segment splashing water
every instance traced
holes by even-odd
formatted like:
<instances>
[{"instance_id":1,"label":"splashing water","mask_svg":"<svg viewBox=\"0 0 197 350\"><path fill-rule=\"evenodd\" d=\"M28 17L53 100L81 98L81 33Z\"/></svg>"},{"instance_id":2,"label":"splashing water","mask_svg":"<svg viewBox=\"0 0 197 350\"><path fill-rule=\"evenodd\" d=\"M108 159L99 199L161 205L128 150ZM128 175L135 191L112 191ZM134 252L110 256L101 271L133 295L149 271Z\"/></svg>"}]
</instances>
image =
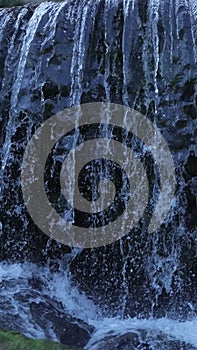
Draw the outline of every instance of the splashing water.
<instances>
[{"instance_id":1,"label":"splashing water","mask_svg":"<svg viewBox=\"0 0 197 350\"><path fill-rule=\"evenodd\" d=\"M31 314L30 307L32 301L39 304L49 297L51 301L55 300L62 303L65 314L76 317L95 327L95 330L85 349L91 349L96 350L100 343L108 336L118 336L126 334L129 332L139 332L140 329L150 332L161 331L162 333L184 342L197 347L197 336L195 330L197 326L197 320L195 319L188 321L178 321L165 318L161 319L145 319L129 318L124 320L119 318L107 318L103 316L101 311L84 294L80 293L71 281L67 270L52 273L46 268L39 267L36 265L27 263L21 264L16 264L0 263L0 282L1 286L0 297L1 303L0 320L1 324L4 317L4 306L6 304L7 316L11 314L10 327L13 327L15 317L19 317L17 326L17 330L21 329L23 334L32 338L46 338L46 335L42 328L37 325L33 319ZM38 281L33 287L31 281L38 278L42 288L38 285ZM54 341L58 341L56 334L51 332L50 336Z\"/></svg>"},{"instance_id":2,"label":"splashing water","mask_svg":"<svg viewBox=\"0 0 197 350\"><path fill-rule=\"evenodd\" d=\"M195 224L193 219L196 182L195 167L192 162L195 156L196 107L195 102L196 91L197 23L197 6L195 0L152 0L146 1L122 0L84 0L77 2L71 0L59 3L45 2L31 9L27 6L16 10L0 10L0 42L2 46L1 93L1 175L1 217L0 232L2 260L13 259L14 263L0 262L0 325L15 329L30 337L41 338L49 337L58 341L58 336L50 326L47 334L42 326L36 322L31 310L31 303L60 303L62 312L85 322L96 329L84 349L97 350L108 337L122 336L132 331L142 337L140 330L145 330L154 343L153 332L159 332L197 348L196 322L196 241ZM146 219L126 238L111 246L98 250L66 249L43 236L31 222L25 210L20 187L20 168L25 147L33 132L42 122L63 109L83 103L104 101L123 104L141 111L160 128L172 151L175 162L178 181L176 196L163 228L149 235L146 229ZM75 178L75 152L72 153L71 164L66 165L68 172L73 175L68 179L68 193L72 200ZM141 156L147 154L147 148L134 140L134 147ZM77 144L78 136L77 132L76 138L69 134L62 148L67 151L69 142ZM51 169L51 176L55 171L55 162L65 158L59 153ZM59 265L55 273L49 266L51 260ZM157 169L151 169L158 183ZM39 263L19 263L20 259ZM153 195L157 192L158 184L154 184ZM109 140L105 155L109 154ZM95 154L99 147L99 141L95 148ZM89 140L93 131L89 129ZM65 254L68 259L64 265ZM112 123L108 115L108 124ZM111 135L116 135L112 128Z\"/></svg>"}]
</instances>

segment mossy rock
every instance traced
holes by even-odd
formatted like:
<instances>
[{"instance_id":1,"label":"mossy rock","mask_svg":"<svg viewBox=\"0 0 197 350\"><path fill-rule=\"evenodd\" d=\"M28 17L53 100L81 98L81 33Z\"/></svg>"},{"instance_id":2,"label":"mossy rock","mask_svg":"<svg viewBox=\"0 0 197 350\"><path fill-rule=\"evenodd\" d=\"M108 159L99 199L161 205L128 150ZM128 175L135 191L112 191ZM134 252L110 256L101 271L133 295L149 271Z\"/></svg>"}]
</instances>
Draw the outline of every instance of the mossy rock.
<instances>
[{"instance_id":1,"label":"mossy rock","mask_svg":"<svg viewBox=\"0 0 197 350\"><path fill-rule=\"evenodd\" d=\"M0 8L10 7L15 6L19 6L24 4L25 3L21 0L0 0Z\"/></svg>"},{"instance_id":2,"label":"mossy rock","mask_svg":"<svg viewBox=\"0 0 197 350\"><path fill-rule=\"evenodd\" d=\"M17 333L16 333L9 331L4 331L0 330L0 350L52 350L80 350L79 348L75 348L68 346L59 344L55 342L50 341L41 339L37 340L33 339L30 339Z\"/></svg>"}]
</instances>

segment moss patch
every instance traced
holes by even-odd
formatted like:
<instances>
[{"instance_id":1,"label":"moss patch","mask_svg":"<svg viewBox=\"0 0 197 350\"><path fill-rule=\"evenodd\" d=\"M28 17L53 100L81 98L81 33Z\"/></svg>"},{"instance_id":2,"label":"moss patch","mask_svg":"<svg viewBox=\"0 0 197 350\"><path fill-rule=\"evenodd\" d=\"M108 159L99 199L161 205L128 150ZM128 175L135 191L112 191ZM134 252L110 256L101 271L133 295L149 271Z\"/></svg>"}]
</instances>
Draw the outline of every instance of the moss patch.
<instances>
[{"instance_id":1,"label":"moss patch","mask_svg":"<svg viewBox=\"0 0 197 350\"><path fill-rule=\"evenodd\" d=\"M25 3L21 0L0 0L0 8L10 7L15 6L19 6L24 4Z\"/></svg>"},{"instance_id":2,"label":"moss patch","mask_svg":"<svg viewBox=\"0 0 197 350\"><path fill-rule=\"evenodd\" d=\"M77 349L79 350L79 348L75 348L64 345L59 344L51 341L45 340L38 340L30 339L26 337L16 333L8 331L1 331L0 329L0 350L52 350L72 350Z\"/></svg>"}]
</instances>

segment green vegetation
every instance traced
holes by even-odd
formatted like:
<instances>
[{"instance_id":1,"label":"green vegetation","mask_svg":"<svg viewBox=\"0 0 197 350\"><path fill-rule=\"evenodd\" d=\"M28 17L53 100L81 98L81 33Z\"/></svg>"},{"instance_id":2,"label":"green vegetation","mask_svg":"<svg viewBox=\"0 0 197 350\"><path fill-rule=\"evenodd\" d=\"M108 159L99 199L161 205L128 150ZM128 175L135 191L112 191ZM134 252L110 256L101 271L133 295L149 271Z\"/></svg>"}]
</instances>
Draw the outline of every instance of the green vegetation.
<instances>
[{"instance_id":1,"label":"green vegetation","mask_svg":"<svg viewBox=\"0 0 197 350\"><path fill-rule=\"evenodd\" d=\"M0 8L10 7L15 6L23 5L25 2L22 0L0 0Z\"/></svg>"},{"instance_id":2,"label":"green vegetation","mask_svg":"<svg viewBox=\"0 0 197 350\"><path fill-rule=\"evenodd\" d=\"M72 350L77 349L72 347L63 345L53 342L46 340L38 340L30 339L16 333L8 331L4 331L0 330L0 350Z\"/></svg>"}]
</instances>

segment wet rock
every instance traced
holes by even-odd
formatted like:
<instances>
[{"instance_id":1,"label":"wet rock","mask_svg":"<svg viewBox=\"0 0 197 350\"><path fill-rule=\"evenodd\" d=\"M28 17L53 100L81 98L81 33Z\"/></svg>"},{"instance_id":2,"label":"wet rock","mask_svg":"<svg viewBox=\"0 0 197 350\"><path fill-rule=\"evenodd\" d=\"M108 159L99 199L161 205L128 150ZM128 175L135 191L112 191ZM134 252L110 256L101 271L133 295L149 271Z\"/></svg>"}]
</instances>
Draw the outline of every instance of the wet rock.
<instances>
[{"instance_id":1,"label":"wet rock","mask_svg":"<svg viewBox=\"0 0 197 350\"><path fill-rule=\"evenodd\" d=\"M153 350L195 350L196 348L191 345L178 340L176 340L160 332L151 332L144 330L136 330L127 333L123 335L112 335L107 336L98 343L92 344L95 350Z\"/></svg>"},{"instance_id":2,"label":"wet rock","mask_svg":"<svg viewBox=\"0 0 197 350\"><path fill-rule=\"evenodd\" d=\"M95 2L88 8L86 17L84 17L82 2L71 0L58 11L61 5L49 3L42 4L42 9L32 4L22 8L8 9L2 12L0 67L1 96L0 101L0 142L2 147L1 156L2 167L1 206L2 233L1 238L0 259L11 260L25 260L53 264L58 268L59 261L73 250L47 237L34 223L27 212L23 199L20 183L21 162L28 139L41 124L57 112L77 103L109 101L127 105L143 113L157 125L171 150L176 169L177 183L174 203L166 220L156 233L149 234L147 229L154 207L150 206L139 224L119 242L96 249L84 250L73 259L70 268L72 275L79 287L87 293L100 305L112 314L122 313L120 306L124 300L124 313L134 316L140 315L145 316L152 314L159 316L179 312L184 318L195 312L197 303L196 284L196 216L196 101L195 28L193 16L186 5L181 3L177 9L175 3L169 0L161 0L157 8L152 6L150 1L128 2L128 12L121 0L118 4L110 2L111 7L107 8L108 1ZM31 23L32 15L38 16ZM83 33L79 24L85 28Z\"/></svg>"},{"instance_id":3,"label":"wet rock","mask_svg":"<svg viewBox=\"0 0 197 350\"><path fill-rule=\"evenodd\" d=\"M61 302L49 297L43 281L38 278L34 277L30 279L18 278L19 279L4 280L0 283L1 291L7 290L9 295L1 294L0 307L0 324L2 329L9 329L33 338L42 338L56 341L71 347L83 348L89 340L94 330L94 327L90 326L82 320L69 314Z\"/></svg>"},{"instance_id":4,"label":"wet rock","mask_svg":"<svg viewBox=\"0 0 197 350\"><path fill-rule=\"evenodd\" d=\"M60 343L72 346L84 347L87 343L94 329L88 325L84 322L78 319L65 314L62 309L61 304L58 305L58 303L51 300L47 302L41 302L37 303L33 302L31 303L30 308L34 322L42 328L46 334L47 338L50 338L50 333L54 332L56 336Z\"/></svg>"}]
</instances>

